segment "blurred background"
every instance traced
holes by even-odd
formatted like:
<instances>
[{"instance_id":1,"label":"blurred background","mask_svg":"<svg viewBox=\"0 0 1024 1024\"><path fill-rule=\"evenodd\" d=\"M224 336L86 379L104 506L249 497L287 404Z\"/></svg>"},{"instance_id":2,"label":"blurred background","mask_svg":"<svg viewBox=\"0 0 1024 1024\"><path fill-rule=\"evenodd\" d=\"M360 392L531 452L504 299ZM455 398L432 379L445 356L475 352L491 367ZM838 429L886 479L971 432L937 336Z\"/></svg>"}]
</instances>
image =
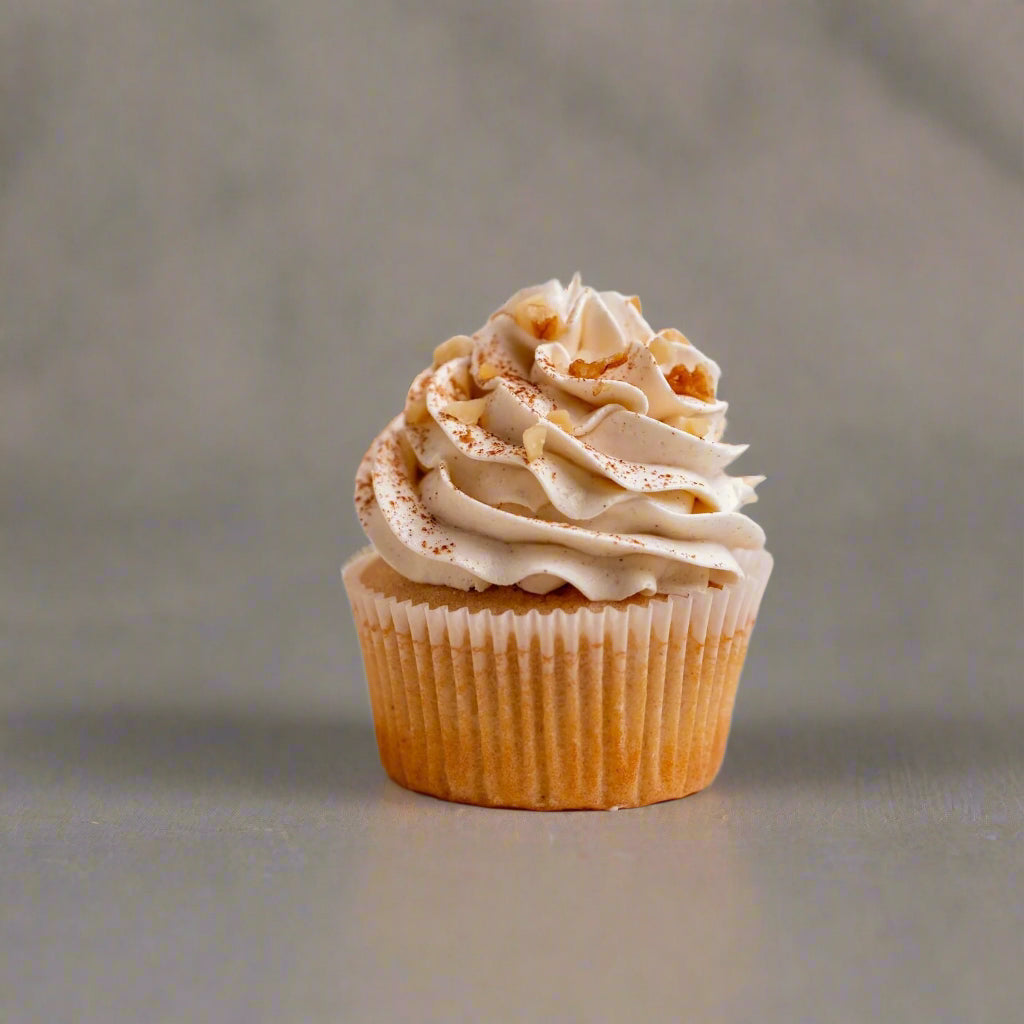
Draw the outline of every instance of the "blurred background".
<instances>
[{"instance_id":1,"label":"blurred background","mask_svg":"<svg viewBox=\"0 0 1024 1024\"><path fill-rule=\"evenodd\" d=\"M723 366L732 440L751 442L743 471L768 474L755 512L778 562L752 653L739 713L871 715L917 705L947 714L1020 705L1022 402L1024 219L1024 21L1018 4L927 2L457 3L189 0L172 3L4 0L0 20L0 607L3 706L238 708L369 716L338 565L363 542L350 499L355 465L439 340L475 329L515 288L579 270L595 286L639 293L654 326L678 326Z\"/></svg>"},{"instance_id":2,"label":"blurred background","mask_svg":"<svg viewBox=\"0 0 1024 1024\"><path fill-rule=\"evenodd\" d=\"M1015 0L772 0L433 2L305 0L0 0L0 950L0 1017L5 1021L234 1020L596 1019L695 1020L1011 1020L1019 1011L1022 687L1024 396L1024 8ZM356 463L441 340L476 328L516 288L578 271L594 286L638 294L653 325L679 327L722 365L732 440L751 442L741 471L768 474L754 512L777 560L747 664L721 778L702 796L616 815L532 815L443 805L387 784L376 760L365 683L338 566L364 542L350 501Z\"/></svg>"}]
</instances>

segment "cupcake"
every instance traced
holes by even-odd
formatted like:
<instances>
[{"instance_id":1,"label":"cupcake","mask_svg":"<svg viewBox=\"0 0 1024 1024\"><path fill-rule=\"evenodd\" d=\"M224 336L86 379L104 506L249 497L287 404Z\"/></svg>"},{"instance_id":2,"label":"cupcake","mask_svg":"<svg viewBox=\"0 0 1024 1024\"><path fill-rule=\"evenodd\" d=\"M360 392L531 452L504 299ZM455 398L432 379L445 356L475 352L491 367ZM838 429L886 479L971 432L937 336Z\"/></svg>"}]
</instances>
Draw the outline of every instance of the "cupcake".
<instances>
[{"instance_id":1,"label":"cupcake","mask_svg":"<svg viewBox=\"0 0 1024 1024\"><path fill-rule=\"evenodd\" d=\"M404 409L375 440L357 470L356 508L371 545L348 562L342 572L360 638L381 761L389 776L404 787L445 799L481 805L543 809L632 807L685 796L709 785L722 764L741 669L772 562L762 529L743 512L763 477L733 476L726 471L747 446L724 443L726 403L718 397L719 367L675 329L653 330L643 318L638 298L584 287L577 275L566 288L556 281L518 291L475 334L454 336L436 347L432 364L411 383Z\"/></svg>"}]
</instances>

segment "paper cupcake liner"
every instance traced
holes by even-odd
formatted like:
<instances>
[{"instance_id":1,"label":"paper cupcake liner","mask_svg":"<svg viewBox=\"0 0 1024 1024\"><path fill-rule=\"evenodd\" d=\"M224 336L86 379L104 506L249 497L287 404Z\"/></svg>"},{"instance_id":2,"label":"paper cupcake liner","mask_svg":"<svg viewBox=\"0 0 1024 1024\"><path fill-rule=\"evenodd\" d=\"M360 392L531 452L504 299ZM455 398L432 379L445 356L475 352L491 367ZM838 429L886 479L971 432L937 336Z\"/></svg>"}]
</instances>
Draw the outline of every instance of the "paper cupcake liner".
<instances>
[{"instance_id":1,"label":"paper cupcake liner","mask_svg":"<svg viewBox=\"0 0 1024 1024\"><path fill-rule=\"evenodd\" d=\"M735 585L593 609L494 613L400 601L367 588L359 579L374 552L359 553L342 571L362 648L381 762L390 777L402 786L445 799L481 805L549 809L630 807L681 797L708 786L723 760L738 682L760 601L773 564L767 551L736 552L746 577Z\"/></svg>"}]
</instances>

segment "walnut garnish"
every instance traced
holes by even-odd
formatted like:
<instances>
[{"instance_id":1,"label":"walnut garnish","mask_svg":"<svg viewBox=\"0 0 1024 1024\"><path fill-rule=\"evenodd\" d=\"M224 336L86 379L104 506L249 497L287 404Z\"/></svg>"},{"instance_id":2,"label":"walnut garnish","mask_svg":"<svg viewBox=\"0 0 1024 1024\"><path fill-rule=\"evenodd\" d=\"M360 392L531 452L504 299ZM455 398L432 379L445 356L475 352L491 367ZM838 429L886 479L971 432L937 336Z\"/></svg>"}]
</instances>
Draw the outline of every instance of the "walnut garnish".
<instances>
[{"instance_id":1,"label":"walnut garnish","mask_svg":"<svg viewBox=\"0 0 1024 1024\"><path fill-rule=\"evenodd\" d=\"M668 341L660 334L653 336L648 345L649 350L656 361L660 363L664 362L672 357L672 349Z\"/></svg>"},{"instance_id":2,"label":"walnut garnish","mask_svg":"<svg viewBox=\"0 0 1024 1024\"><path fill-rule=\"evenodd\" d=\"M558 312L554 309L539 295L522 300L514 311L514 319L518 326L538 340L554 340L562 336L565 330L565 325Z\"/></svg>"},{"instance_id":3,"label":"walnut garnish","mask_svg":"<svg viewBox=\"0 0 1024 1024\"><path fill-rule=\"evenodd\" d=\"M461 335L450 338L436 347L433 354L433 366L436 368L453 359L470 355L474 344L472 339L467 336Z\"/></svg>"},{"instance_id":4,"label":"walnut garnish","mask_svg":"<svg viewBox=\"0 0 1024 1024\"><path fill-rule=\"evenodd\" d=\"M563 409L555 409L547 414L546 419L568 433L572 433L573 429L573 425L570 417L567 411Z\"/></svg>"},{"instance_id":5,"label":"walnut garnish","mask_svg":"<svg viewBox=\"0 0 1024 1024\"><path fill-rule=\"evenodd\" d=\"M547 434L547 429L543 423L538 422L525 430L523 434L523 441L528 461L533 461L542 456Z\"/></svg>"},{"instance_id":6,"label":"walnut garnish","mask_svg":"<svg viewBox=\"0 0 1024 1024\"><path fill-rule=\"evenodd\" d=\"M428 417L428 411L425 392L413 397L408 397L404 413L406 424L413 425L424 422Z\"/></svg>"},{"instance_id":7,"label":"walnut garnish","mask_svg":"<svg viewBox=\"0 0 1024 1024\"><path fill-rule=\"evenodd\" d=\"M605 358L594 361L586 361L582 359L577 359L571 362L568 368L568 373L573 377L588 379L596 379L608 370L625 364L628 359L628 354L625 350Z\"/></svg>"},{"instance_id":8,"label":"walnut garnish","mask_svg":"<svg viewBox=\"0 0 1024 1024\"><path fill-rule=\"evenodd\" d=\"M452 373L450 380L454 394L468 398L472 393L472 384L468 364L465 363L458 366L455 372Z\"/></svg>"},{"instance_id":9,"label":"walnut garnish","mask_svg":"<svg viewBox=\"0 0 1024 1024\"><path fill-rule=\"evenodd\" d=\"M483 362L480 366L477 375L478 381L482 384L500 375L501 371L489 362Z\"/></svg>"},{"instance_id":10,"label":"walnut garnish","mask_svg":"<svg viewBox=\"0 0 1024 1024\"><path fill-rule=\"evenodd\" d=\"M665 374L667 381L675 394L692 397L705 402L713 401L715 397L715 386L710 374L704 365L698 364L692 371L687 368L685 364L678 364Z\"/></svg>"},{"instance_id":11,"label":"walnut garnish","mask_svg":"<svg viewBox=\"0 0 1024 1024\"><path fill-rule=\"evenodd\" d=\"M672 358L673 350L672 343L691 344L683 334L674 328L666 328L652 337L648 343L648 347L655 359L660 363Z\"/></svg>"},{"instance_id":12,"label":"walnut garnish","mask_svg":"<svg viewBox=\"0 0 1024 1024\"><path fill-rule=\"evenodd\" d=\"M676 328L669 327L663 329L658 333L668 341L684 344L690 347L692 343Z\"/></svg>"},{"instance_id":13,"label":"walnut garnish","mask_svg":"<svg viewBox=\"0 0 1024 1024\"><path fill-rule=\"evenodd\" d=\"M709 421L707 417L689 417L685 415L678 415L665 418L663 422L667 425L679 429L699 438L703 438L708 431L709 427Z\"/></svg>"},{"instance_id":14,"label":"walnut garnish","mask_svg":"<svg viewBox=\"0 0 1024 1024\"><path fill-rule=\"evenodd\" d=\"M487 404L487 398L480 398L471 400L450 402L443 410L444 414L451 416L467 426L477 424L482 416Z\"/></svg>"}]
</instances>

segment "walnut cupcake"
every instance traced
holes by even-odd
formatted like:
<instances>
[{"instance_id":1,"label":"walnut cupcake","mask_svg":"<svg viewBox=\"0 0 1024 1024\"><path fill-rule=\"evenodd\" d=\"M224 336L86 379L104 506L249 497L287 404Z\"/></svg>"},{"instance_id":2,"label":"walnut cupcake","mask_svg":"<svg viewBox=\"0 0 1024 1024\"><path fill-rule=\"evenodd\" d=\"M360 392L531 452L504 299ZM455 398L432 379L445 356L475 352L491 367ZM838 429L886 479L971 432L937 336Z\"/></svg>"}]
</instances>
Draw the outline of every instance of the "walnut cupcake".
<instances>
[{"instance_id":1,"label":"walnut cupcake","mask_svg":"<svg viewBox=\"0 0 1024 1024\"><path fill-rule=\"evenodd\" d=\"M544 809L627 807L681 797L708 786L722 764L740 672L772 563L761 528L742 512L762 477L728 475L727 468L747 447L723 442L726 403L717 397L720 369L674 328L655 332L644 319L637 298L585 288L577 275L566 288L556 281L517 292L478 332L445 340L409 390L405 408L376 438L357 471L356 508L371 544L342 569L362 648L381 761L390 777L405 787L450 800L482 805Z\"/></svg>"}]
</instances>

